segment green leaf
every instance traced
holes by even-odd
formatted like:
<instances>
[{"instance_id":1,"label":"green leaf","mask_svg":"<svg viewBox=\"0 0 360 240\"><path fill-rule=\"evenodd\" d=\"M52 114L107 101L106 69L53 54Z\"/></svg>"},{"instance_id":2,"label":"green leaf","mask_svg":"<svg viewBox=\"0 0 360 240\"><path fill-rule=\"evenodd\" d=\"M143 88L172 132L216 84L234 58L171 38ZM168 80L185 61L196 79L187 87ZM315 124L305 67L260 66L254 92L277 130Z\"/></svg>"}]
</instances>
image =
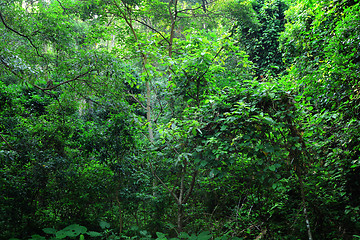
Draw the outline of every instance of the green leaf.
<instances>
[{"instance_id":1,"label":"green leaf","mask_svg":"<svg viewBox=\"0 0 360 240\"><path fill-rule=\"evenodd\" d=\"M28 240L46 240L46 238L42 236L38 235L32 235L32 237Z\"/></svg>"},{"instance_id":2,"label":"green leaf","mask_svg":"<svg viewBox=\"0 0 360 240\"><path fill-rule=\"evenodd\" d=\"M47 234L56 234L56 229L52 228L46 228L42 229L43 231L44 232Z\"/></svg>"},{"instance_id":3,"label":"green leaf","mask_svg":"<svg viewBox=\"0 0 360 240\"><path fill-rule=\"evenodd\" d=\"M196 128L192 128L192 132L195 137L197 134Z\"/></svg>"},{"instance_id":4,"label":"green leaf","mask_svg":"<svg viewBox=\"0 0 360 240\"><path fill-rule=\"evenodd\" d=\"M93 231L89 231L85 233L91 237L100 237L103 235L101 233Z\"/></svg>"},{"instance_id":5,"label":"green leaf","mask_svg":"<svg viewBox=\"0 0 360 240\"><path fill-rule=\"evenodd\" d=\"M264 117L264 120L267 120L265 122L269 123L270 124L275 124L275 122L272 118L268 117Z\"/></svg>"},{"instance_id":6,"label":"green leaf","mask_svg":"<svg viewBox=\"0 0 360 240\"><path fill-rule=\"evenodd\" d=\"M275 165L271 165L270 167L269 165L269 170L274 171L276 171L276 166Z\"/></svg>"},{"instance_id":7,"label":"green leaf","mask_svg":"<svg viewBox=\"0 0 360 240\"><path fill-rule=\"evenodd\" d=\"M80 235L80 234L84 234L87 230L87 228L83 226L81 226L77 224L73 224L65 228L64 229L57 232L56 233L56 238L58 238L62 239L68 237L76 237Z\"/></svg>"},{"instance_id":8,"label":"green leaf","mask_svg":"<svg viewBox=\"0 0 360 240\"><path fill-rule=\"evenodd\" d=\"M110 224L104 221L100 221L100 223L99 224L102 229L109 228L110 228Z\"/></svg>"},{"instance_id":9,"label":"green leaf","mask_svg":"<svg viewBox=\"0 0 360 240\"><path fill-rule=\"evenodd\" d=\"M184 232L181 232L178 237L180 238L184 238L188 239L190 237L188 233Z\"/></svg>"},{"instance_id":10,"label":"green leaf","mask_svg":"<svg viewBox=\"0 0 360 240\"><path fill-rule=\"evenodd\" d=\"M199 234L197 239L200 240L208 240L212 238L212 236L210 232L209 231L206 231L202 232Z\"/></svg>"},{"instance_id":11,"label":"green leaf","mask_svg":"<svg viewBox=\"0 0 360 240\"><path fill-rule=\"evenodd\" d=\"M161 239L166 239L166 234L160 232L156 232L156 234L158 238L156 238L160 240Z\"/></svg>"},{"instance_id":12,"label":"green leaf","mask_svg":"<svg viewBox=\"0 0 360 240\"><path fill-rule=\"evenodd\" d=\"M56 233L56 238L61 239L65 238L69 235L67 235L67 231L61 230L57 232Z\"/></svg>"},{"instance_id":13,"label":"green leaf","mask_svg":"<svg viewBox=\"0 0 360 240\"><path fill-rule=\"evenodd\" d=\"M203 160L200 162L200 167L203 167L207 165L209 163L207 161Z\"/></svg>"}]
</instances>

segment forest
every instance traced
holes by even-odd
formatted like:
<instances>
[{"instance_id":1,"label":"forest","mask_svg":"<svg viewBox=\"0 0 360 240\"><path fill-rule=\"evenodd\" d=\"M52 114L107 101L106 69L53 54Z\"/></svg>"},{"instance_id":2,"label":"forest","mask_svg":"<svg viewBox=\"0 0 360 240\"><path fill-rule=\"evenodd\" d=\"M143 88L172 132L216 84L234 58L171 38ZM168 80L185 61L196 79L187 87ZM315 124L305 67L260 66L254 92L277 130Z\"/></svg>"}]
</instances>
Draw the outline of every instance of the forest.
<instances>
[{"instance_id":1,"label":"forest","mask_svg":"<svg viewBox=\"0 0 360 240\"><path fill-rule=\"evenodd\" d=\"M114 240L127 239L150 240L209 240L276 239L291 240L360 239L360 4L358 0L0 0L0 240L46 240L73 239Z\"/></svg>"}]
</instances>

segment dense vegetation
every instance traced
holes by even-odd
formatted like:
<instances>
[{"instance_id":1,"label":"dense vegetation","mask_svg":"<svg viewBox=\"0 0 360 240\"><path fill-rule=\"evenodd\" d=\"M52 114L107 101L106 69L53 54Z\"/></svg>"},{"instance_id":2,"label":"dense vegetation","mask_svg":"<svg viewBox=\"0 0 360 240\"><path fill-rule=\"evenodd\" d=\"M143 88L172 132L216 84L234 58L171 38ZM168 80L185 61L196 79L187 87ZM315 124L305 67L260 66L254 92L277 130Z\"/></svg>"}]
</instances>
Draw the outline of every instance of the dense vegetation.
<instances>
[{"instance_id":1,"label":"dense vegetation","mask_svg":"<svg viewBox=\"0 0 360 240\"><path fill-rule=\"evenodd\" d=\"M360 5L358 0L116 0L8 0L0 2L0 239L9 239L289 239L360 239Z\"/></svg>"}]
</instances>

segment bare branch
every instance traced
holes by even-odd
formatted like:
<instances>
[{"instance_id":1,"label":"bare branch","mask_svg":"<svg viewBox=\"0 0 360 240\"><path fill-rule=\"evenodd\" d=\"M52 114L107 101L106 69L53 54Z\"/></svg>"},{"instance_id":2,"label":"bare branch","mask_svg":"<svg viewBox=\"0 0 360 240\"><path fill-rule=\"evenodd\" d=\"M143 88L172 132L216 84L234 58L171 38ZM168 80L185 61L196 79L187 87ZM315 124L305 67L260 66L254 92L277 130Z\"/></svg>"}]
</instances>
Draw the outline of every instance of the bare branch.
<instances>
[{"instance_id":1,"label":"bare branch","mask_svg":"<svg viewBox=\"0 0 360 240\"><path fill-rule=\"evenodd\" d=\"M3 136L0 131L0 136L7 145L11 150L14 150L12 147Z\"/></svg>"},{"instance_id":2,"label":"bare branch","mask_svg":"<svg viewBox=\"0 0 360 240\"><path fill-rule=\"evenodd\" d=\"M149 162L152 174L155 176L166 189L174 198L178 204L182 204L179 201L179 199L172 190L169 189L167 185L163 182L161 178L159 177L158 176L155 172L152 164L150 160Z\"/></svg>"},{"instance_id":3,"label":"bare branch","mask_svg":"<svg viewBox=\"0 0 360 240\"><path fill-rule=\"evenodd\" d=\"M83 95L83 94L76 90L74 86L72 86L69 82L69 86L78 94L83 98L88 101L92 102L98 105L102 105L102 104L94 100L90 99L90 98Z\"/></svg>"},{"instance_id":4,"label":"bare branch","mask_svg":"<svg viewBox=\"0 0 360 240\"><path fill-rule=\"evenodd\" d=\"M9 65L1 58L0 59L1 62L5 67L6 68L12 73L16 76L21 79L24 79L22 77L18 75L15 71L13 71Z\"/></svg>"},{"instance_id":5,"label":"bare branch","mask_svg":"<svg viewBox=\"0 0 360 240\"><path fill-rule=\"evenodd\" d=\"M167 44L171 44L169 40L160 32L154 28L147 24L139 20L135 19L135 21L149 28L157 33L167 42L169 43Z\"/></svg>"},{"instance_id":6,"label":"bare branch","mask_svg":"<svg viewBox=\"0 0 360 240\"><path fill-rule=\"evenodd\" d=\"M197 79L199 80L207 73L210 68L210 67L214 62L215 60L224 48L224 46L222 46L213 58L211 62L211 64L209 64L206 70L200 75L199 76Z\"/></svg>"},{"instance_id":7,"label":"bare branch","mask_svg":"<svg viewBox=\"0 0 360 240\"><path fill-rule=\"evenodd\" d=\"M92 69L88 71L75 77L75 78L62 82L56 85L50 87L42 88L34 84L33 85L38 88L42 90L42 91L51 90L52 90L62 85L78 80L80 80L80 78L94 71L98 71L96 69Z\"/></svg>"},{"instance_id":8,"label":"bare branch","mask_svg":"<svg viewBox=\"0 0 360 240\"><path fill-rule=\"evenodd\" d=\"M140 104L143 109L147 109L146 108L140 101L140 100L137 99L134 94L132 94L128 91L127 90L128 93L136 102Z\"/></svg>"},{"instance_id":9,"label":"bare branch","mask_svg":"<svg viewBox=\"0 0 360 240\"><path fill-rule=\"evenodd\" d=\"M192 176L193 177L192 179L192 183L191 181L190 187L187 192L183 201L183 204L185 204L190 196L192 192L193 188L195 184L196 177L198 172L199 171L195 170Z\"/></svg>"},{"instance_id":10,"label":"bare branch","mask_svg":"<svg viewBox=\"0 0 360 240\"><path fill-rule=\"evenodd\" d=\"M20 36L25 38L29 41L31 45L36 51L37 55L44 58L44 56L43 55L39 53L38 48L37 48L29 37L19 32L7 25L7 24L4 19L2 14L0 10L0 17L1 21L4 25L6 28Z\"/></svg>"}]
</instances>

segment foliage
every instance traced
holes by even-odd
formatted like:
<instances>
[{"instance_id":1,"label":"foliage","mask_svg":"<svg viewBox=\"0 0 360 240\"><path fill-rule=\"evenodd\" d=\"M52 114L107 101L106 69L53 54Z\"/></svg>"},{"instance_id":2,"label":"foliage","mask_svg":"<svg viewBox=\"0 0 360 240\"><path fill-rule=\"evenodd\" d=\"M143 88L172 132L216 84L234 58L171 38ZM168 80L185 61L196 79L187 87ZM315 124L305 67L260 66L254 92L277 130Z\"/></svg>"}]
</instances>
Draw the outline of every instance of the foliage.
<instances>
[{"instance_id":1,"label":"foliage","mask_svg":"<svg viewBox=\"0 0 360 240\"><path fill-rule=\"evenodd\" d=\"M82 0L20 1L14 0L0 3L0 149L0 238L43 239L293 239L353 239L359 236L360 169L359 72L359 3L355 1L244 1L212 1L185 0L164 1L120 0L112 1Z\"/></svg>"},{"instance_id":2,"label":"foliage","mask_svg":"<svg viewBox=\"0 0 360 240\"><path fill-rule=\"evenodd\" d=\"M29 230L33 231L37 221L42 221L52 225L61 217L65 225L70 219L91 222L96 220L95 212L107 213L109 205L114 200L111 196L117 184L112 180L119 174L115 166L124 161L122 155L130 151L135 143L131 138L129 124L124 128L120 126L127 123L121 122L121 114L104 121L108 123L106 129L100 130L96 123L92 121L84 122L79 115L75 122L77 111L67 111L66 115L60 105L65 99L45 105L39 104L50 100L47 96L37 95L34 89L26 89L22 91L32 93L24 95L20 92L9 91L11 87L4 87L3 93L7 93L3 99L8 107L2 110L2 126L2 136L6 137L10 149L1 153L2 171L2 192L4 197L1 201L3 208L2 219L12 219L12 223L23 222L27 224L10 226L15 230L20 228L24 235ZM100 143L104 141L108 144L113 146L112 150L117 157L108 163L108 158L112 156L102 151L102 145L97 143L99 148L92 149L94 158L88 156L87 151L89 141L94 140L88 136L99 130L103 139L97 139ZM113 138L107 139L112 135L120 132L125 132L121 136L122 145L117 144L119 139ZM102 203L101 211L97 203ZM12 93L12 98L5 97ZM9 223L2 225L7 228ZM117 128L113 128L116 122Z\"/></svg>"},{"instance_id":3,"label":"foliage","mask_svg":"<svg viewBox=\"0 0 360 240\"><path fill-rule=\"evenodd\" d=\"M253 11L253 15L251 19L251 24L243 20L241 14L236 13L232 13L237 20L237 22L232 31L235 36L239 41L239 45L248 53L250 57L249 59L256 64L256 77L263 79L269 75L274 76L285 70L283 64L282 55L278 48L279 44L278 39L282 31L284 31L285 19L285 12L287 8L287 5L285 1L273 1L261 0L259 1L252 1L250 7Z\"/></svg>"}]
</instances>

